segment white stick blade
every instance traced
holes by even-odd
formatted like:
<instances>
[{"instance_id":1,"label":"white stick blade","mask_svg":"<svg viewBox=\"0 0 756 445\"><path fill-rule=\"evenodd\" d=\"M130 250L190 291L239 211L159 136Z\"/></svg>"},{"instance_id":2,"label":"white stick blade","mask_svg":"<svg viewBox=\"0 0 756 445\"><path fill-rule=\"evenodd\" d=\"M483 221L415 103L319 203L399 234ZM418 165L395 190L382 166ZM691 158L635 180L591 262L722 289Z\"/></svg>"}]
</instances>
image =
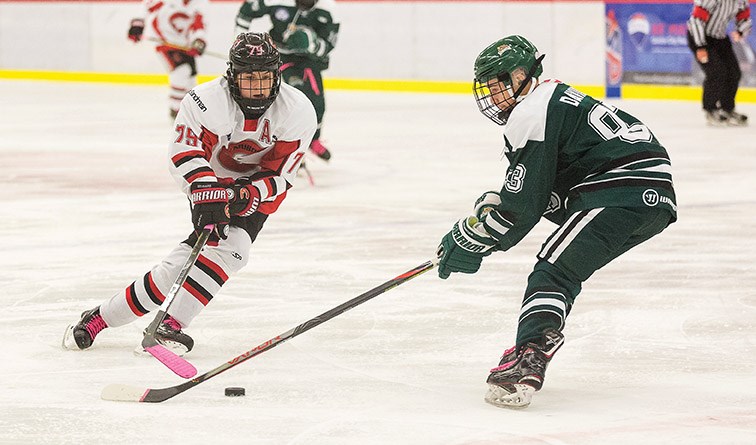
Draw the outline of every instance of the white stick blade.
<instances>
[{"instance_id":1,"label":"white stick blade","mask_svg":"<svg viewBox=\"0 0 756 445\"><path fill-rule=\"evenodd\" d=\"M102 389L101 396L102 400L116 401L137 402L141 402L149 389L120 384L111 384Z\"/></svg>"}]
</instances>

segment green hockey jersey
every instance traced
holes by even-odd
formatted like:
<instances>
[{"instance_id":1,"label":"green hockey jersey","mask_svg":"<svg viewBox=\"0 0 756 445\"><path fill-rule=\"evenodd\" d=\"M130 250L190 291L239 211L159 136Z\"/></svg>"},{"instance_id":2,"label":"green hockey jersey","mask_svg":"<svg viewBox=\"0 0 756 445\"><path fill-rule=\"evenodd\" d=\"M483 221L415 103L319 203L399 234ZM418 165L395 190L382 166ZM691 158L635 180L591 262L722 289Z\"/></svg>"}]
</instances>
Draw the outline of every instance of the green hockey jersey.
<instances>
[{"instance_id":1,"label":"green hockey jersey","mask_svg":"<svg viewBox=\"0 0 756 445\"><path fill-rule=\"evenodd\" d=\"M280 51L283 63L305 58L312 65L321 70L328 68L330 59L329 54L335 47L340 25L334 17L333 11L335 4L335 0L319 0L312 9L305 11L298 10L294 0L246 0L241 6L236 21L237 25L244 29L248 29L252 20L266 16L270 18L272 25L269 34ZM296 27L305 27L311 29L322 42L321 50L314 54L293 54L288 51L285 36Z\"/></svg>"},{"instance_id":2,"label":"green hockey jersey","mask_svg":"<svg viewBox=\"0 0 756 445\"><path fill-rule=\"evenodd\" d=\"M630 114L595 99L565 84L547 80L539 85L515 107L504 127L505 154L509 161L505 182L500 192L501 204L482 219L484 227L499 243L499 248L505 250L515 245L544 217L560 225L574 212L589 209L609 207L655 207L665 209L676 219L676 204L669 157L665 149L646 126Z\"/></svg>"}]
</instances>

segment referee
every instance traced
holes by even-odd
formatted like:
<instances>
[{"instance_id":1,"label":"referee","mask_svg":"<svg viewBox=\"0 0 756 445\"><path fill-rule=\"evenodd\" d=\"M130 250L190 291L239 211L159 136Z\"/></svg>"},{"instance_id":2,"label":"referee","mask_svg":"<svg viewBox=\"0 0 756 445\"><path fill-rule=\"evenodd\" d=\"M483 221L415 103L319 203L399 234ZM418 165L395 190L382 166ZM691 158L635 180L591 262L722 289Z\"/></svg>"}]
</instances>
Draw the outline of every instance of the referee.
<instances>
[{"instance_id":1,"label":"referee","mask_svg":"<svg viewBox=\"0 0 756 445\"><path fill-rule=\"evenodd\" d=\"M727 25L733 18L736 22L736 27L730 36L737 42L746 37L752 27L749 0L695 0L691 16L687 22L688 34L688 43L704 73L703 90L703 106L708 124L718 126L747 126L747 116L734 111L736 94L738 89L741 72L730 39L727 34Z\"/></svg>"}]
</instances>

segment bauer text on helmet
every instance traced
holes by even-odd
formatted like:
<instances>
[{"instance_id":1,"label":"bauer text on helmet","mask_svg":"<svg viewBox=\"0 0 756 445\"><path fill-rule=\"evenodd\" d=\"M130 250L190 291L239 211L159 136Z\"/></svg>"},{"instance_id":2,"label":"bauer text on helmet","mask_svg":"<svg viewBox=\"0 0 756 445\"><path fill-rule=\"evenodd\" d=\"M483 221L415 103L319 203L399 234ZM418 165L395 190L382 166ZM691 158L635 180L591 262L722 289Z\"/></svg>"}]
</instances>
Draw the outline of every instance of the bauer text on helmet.
<instances>
[{"instance_id":1,"label":"bauer text on helmet","mask_svg":"<svg viewBox=\"0 0 756 445\"><path fill-rule=\"evenodd\" d=\"M238 35L229 52L228 69L226 75L231 95L247 117L256 118L262 115L275 100L280 90L281 78L279 71L281 65L280 54L267 33L246 32Z\"/></svg>"}]
</instances>

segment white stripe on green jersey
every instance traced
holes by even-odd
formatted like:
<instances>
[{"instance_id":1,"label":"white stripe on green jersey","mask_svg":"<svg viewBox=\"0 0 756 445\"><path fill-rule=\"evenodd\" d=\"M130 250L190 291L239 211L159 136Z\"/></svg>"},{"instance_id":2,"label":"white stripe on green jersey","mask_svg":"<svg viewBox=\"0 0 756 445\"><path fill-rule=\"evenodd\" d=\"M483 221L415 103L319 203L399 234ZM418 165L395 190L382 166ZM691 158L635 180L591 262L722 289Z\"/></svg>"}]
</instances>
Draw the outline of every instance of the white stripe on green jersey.
<instances>
[{"instance_id":1,"label":"white stripe on green jersey","mask_svg":"<svg viewBox=\"0 0 756 445\"><path fill-rule=\"evenodd\" d=\"M662 207L676 217L676 207L669 156L650 130L638 119L623 111L594 99L565 84L547 80L538 86L514 108L504 128L505 144L504 152L510 163L500 195L502 203L483 218L484 227L505 250L516 244L532 229L542 216L559 224L577 211L609 207Z\"/></svg>"}]
</instances>

